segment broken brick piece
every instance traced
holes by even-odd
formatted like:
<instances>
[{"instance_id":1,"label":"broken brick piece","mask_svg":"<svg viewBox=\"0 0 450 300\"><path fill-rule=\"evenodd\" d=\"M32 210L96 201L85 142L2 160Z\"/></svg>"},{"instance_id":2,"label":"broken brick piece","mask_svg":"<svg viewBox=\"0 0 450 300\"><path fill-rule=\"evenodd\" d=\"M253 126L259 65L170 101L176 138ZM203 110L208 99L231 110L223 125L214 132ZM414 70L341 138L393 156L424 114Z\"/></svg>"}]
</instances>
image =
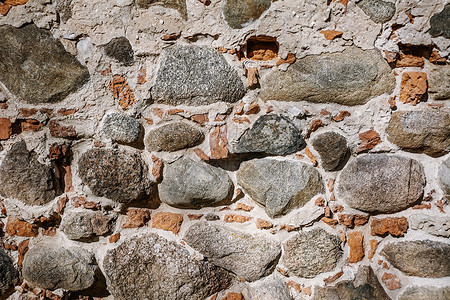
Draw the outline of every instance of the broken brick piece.
<instances>
[{"instance_id":1,"label":"broken brick piece","mask_svg":"<svg viewBox=\"0 0 450 300\"><path fill-rule=\"evenodd\" d=\"M256 227L259 229L269 229L273 227L273 224L271 222L258 218L256 222Z\"/></svg>"},{"instance_id":2,"label":"broken brick piece","mask_svg":"<svg viewBox=\"0 0 450 300\"><path fill-rule=\"evenodd\" d=\"M210 137L210 151L211 153L210 158L213 159L223 159L228 157L228 146L227 133L227 129L226 125L218 127L217 127L211 132Z\"/></svg>"},{"instance_id":3,"label":"broken brick piece","mask_svg":"<svg viewBox=\"0 0 450 300\"><path fill-rule=\"evenodd\" d=\"M127 110L130 106L134 104L135 100L135 96L134 93L128 84L125 78L125 77L118 75L114 75L112 80L110 84L109 83L109 88L112 93L114 98L118 101L120 106L123 110Z\"/></svg>"},{"instance_id":4,"label":"broken brick piece","mask_svg":"<svg viewBox=\"0 0 450 300\"><path fill-rule=\"evenodd\" d=\"M150 212L148 209L144 209L130 208L127 213L127 218L125 224L123 224L122 228L137 228L145 226L150 219Z\"/></svg>"},{"instance_id":5,"label":"broken brick piece","mask_svg":"<svg viewBox=\"0 0 450 300\"><path fill-rule=\"evenodd\" d=\"M338 37L341 37L343 33L344 32L333 30L323 30L319 32L324 35L324 37L328 40L332 40Z\"/></svg>"},{"instance_id":6,"label":"broken brick piece","mask_svg":"<svg viewBox=\"0 0 450 300\"><path fill-rule=\"evenodd\" d=\"M232 222L240 223L244 223L249 221L254 218L252 217L245 216L233 214L227 214L226 216L225 214L224 221L227 223L234 223Z\"/></svg>"},{"instance_id":7,"label":"broken brick piece","mask_svg":"<svg viewBox=\"0 0 450 300\"><path fill-rule=\"evenodd\" d=\"M12 121L11 123L10 119L4 118L0 118L0 140L5 140L9 139L12 133Z\"/></svg>"},{"instance_id":8,"label":"broken brick piece","mask_svg":"<svg viewBox=\"0 0 450 300\"><path fill-rule=\"evenodd\" d=\"M27 222L14 217L9 217L8 220L6 227L6 231L8 235L13 236L32 237L36 237L38 234L38 227Z\"/></svg>"},{"instance_id":9,"label":"broken brick piece","mask_svg":"<svg viewBox=\"0 0 450 300\"><path fill-rule=\"evenodd\" d=\"M378 241L373 239L371 239L370 241L369 239L370 249L368 253L368 257L370 261L371 261L374 255L378 245Z\"/></svg>"},{"instance_id":10,"label":"broken brick piece","mask_svg":"<svg viewBox=\"0 0 450 300\"><path fill-rule=\"evenodd\" d=\"M153 217L152 228L155 228L173 232L174 234L178 234L180 230L182 222L183 222L183 215L169 212L157 212Z\"/></svg>"},{"instance_id":11,"label":"broken brick piece","mask_svg":"<svg viewBox=\"0 0 450 300\"><path fill-rule=\"evenodd\" d=\"M350 232L347 234L348 240L348 244L350 248L349 261L351 263L355 263L359 261L364 257L363 240L363 236L362 232L358 231L353 231L355 232Z\"/></svg>"},{"instance_id":12,"label":"broken brick piece","mask_svg":"<svg viewBox=\"0 0 450 300\"><path fill-rule=\"evenodd\" d=\"M395 217L390 217L382 219L373 218L371 225L371 235L378 235L382 236L389 233L393 236L403 236L407 230L408 226L408 222L406 217L397 218Z\"/></svg>"},{"instance_id":13,"label":"broken brick piece","mask_svg":"<svg viewBox=\"0 0 450 300\"><path fill-rule=\"evenodd\" d=\"M249 212L250 211L254 208L254 206L250 206L243 203L237 203L237 205L235 209L236 210L241 210Z\"/></svg>"},{"instance_id":14,"label":"broken brick piece","mask_svg":"<svg viewBox=\"0 0 450 300\"><path fill-rule=\"evenodd\" d=\"M381 279L382 281L386 286L389 290L395 290L401 288L401 283L399 278L395 275L391 273L384 273Z\"/></svg>"},{"instance_id":15,"label":"broken brick piece","mask_svg":"<svg viewBox=\"0 0 450 300\"><path fill-rule=\"evenodd\" d=\"M381 142L381 139L378 133L374 130L368 130L368 131L361 133L359 133L359 137L361 142L356 151L358 153L372 149Z\"/></svg>"},{"instance_id":16,"label":"broken brick piece","mask_svg":"<svg viewBox=\"0 0 450 300\"><path fill-rule=\"evenodd\" d=\"M427 91L427 74L423 72L404 72L402 75L401 85L400 96L399 100L404 103L410 103L413 105L419 104L425 95Z\"/></svg>"}]
</instances>

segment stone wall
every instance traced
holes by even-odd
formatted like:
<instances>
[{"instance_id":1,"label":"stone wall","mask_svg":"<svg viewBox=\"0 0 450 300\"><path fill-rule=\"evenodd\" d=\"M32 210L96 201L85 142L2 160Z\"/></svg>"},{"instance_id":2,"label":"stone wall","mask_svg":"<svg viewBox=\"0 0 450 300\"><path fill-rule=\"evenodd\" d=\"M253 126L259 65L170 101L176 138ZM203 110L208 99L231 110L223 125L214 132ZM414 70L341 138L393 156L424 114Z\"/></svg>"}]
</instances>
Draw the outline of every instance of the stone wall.
<instances>
[{"instance_id":1,"label":"stone wall","mask_svg":"<svg viewBox=\"0 0 450 300\"><path fill-rule=\"evenodd\" d=\"M447 0L340 0L336 1L204 0L3 0L0 9L0 299L244 299L248 300L327 299L450 299L450 154L450 68L447 62L450 48L449 5Z\"/></svg>"}]
</instances>

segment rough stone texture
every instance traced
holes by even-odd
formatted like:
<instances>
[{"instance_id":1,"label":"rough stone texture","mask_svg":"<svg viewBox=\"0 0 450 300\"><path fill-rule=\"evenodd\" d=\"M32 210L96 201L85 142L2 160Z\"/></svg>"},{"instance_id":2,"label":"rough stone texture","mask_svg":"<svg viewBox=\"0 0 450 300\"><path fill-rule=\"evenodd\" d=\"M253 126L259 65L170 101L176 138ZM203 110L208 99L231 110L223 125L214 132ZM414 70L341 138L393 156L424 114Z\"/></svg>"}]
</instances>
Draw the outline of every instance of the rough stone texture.
<instances>
[{"instance_id":1,"label":"rough stone texture","mask_svg":"<svg viewBox=\"0 0 450 300\"><path fill-rule=\"evenodd\" d=\"M450 244L427 240L420 240L416 241L404 241L396 243L391 243L386 245L380 253L396 268L410 276L414 276L432 278L437 278L450 276L450 261L448 258L450 254Z\"/></svg>"},{"instance_id":2,"label":"rough stone texture","mask_svg":"<svg viewBox=\"0 0 450 300\"><path fill-rule=\"evenodd\" d=\"M281 247L277 244L268 240L261 236L254 236L229 229L225 227L213 225L207 222L200 222L191 226L184 237L184 239L190 246L198 251L214 264L232 272L248 281L254 281L262 277L271 273L275 267L276 261L281 253Z\"/></svg>"},{"instance_id":3,"label":"rough stone texture","mask_svg":"<svg viewBox=\"0 0 450 300\"><path fill-rule=\"evenodd\" d=\"M79 161L78 170L79 175L82 180L91 190L94 195L108 198L121 203L128 203L132 201L146 197L150 191L150 183L147 178L147 167L139 155L118 150L108 149L90 149L82 155Z\"/></svg>"},{"instance_id":4,"label":"rough stone texture","mask_svg":"<svg viewBox=\"0 0 450 300\"><path fill-rule=\"evenodd\" d=\"M450 299L450 286L445 287L425 286L414 286L412 287L408 287L405 292L400 295L398 299L401 300L431 300L429 299L438 300L445 300Z\"/></svg>"},{"instance_id":5,"label":"rough stone texture","mask_svg":"<svg viewBox=\"0 0 450 300\"><path fill-rule=\"evenodd\" d=\"M182 158L171 164L165 164L163 172L163 180L158 187L159 192L159 196L162 202L175 207L186 208L198 208L208 206L216 206L224 203L231 199L232 194L233 184L228 175L223 169L211 166L203 162L197 162L187 158Z\"/></svg>"},{"instance_id":6,"label":"rough stone texture","mask_svg":"<svg viewBox=\"0 0 450 300\"><path fill-rule=\"evenodd\" d=\"M79 63L74 56L66 52L64 48L60 42L53 38L50 32L39 28L32 24L20 28L16 28L6 25L0 27L0 35L3 41L0 48L0 81L14 94L21 99L28 103L36 104L41 103L53 103L62 100L69 94L75 91L90 79L88 70Z\"/></svg>"},{"instance_id":7,"label":"rough stone texture","mask_svg":"<svg viewBox=\"0 0 450 300\"><path fill-rule=\"evenodd\" d=\"M444 66L439 66L432 69L428 71L428 92L431 98L438 100L450 100L450 68L449 64Z\"/></svg>"},{"instance_id":8,"label":"rough stone texture","mask_svg":"<svg viewBox=\"0 0 450 300\"><path fill-rule=\"evenodd\" d=\"M438 176L439 182L445 194L450 196L450 158L449 156L439 167L438 172Z\"/></svg>"},{"instance_id":9,"label":"rough stone texture","mask_svg":"<svg viewBox=\"0 0 450 300\"><path fill-rule=\"evenodd\" d=\"M122 243L116 248L108 251L103 263L108 289L116 299L169 299L202 300L214 293L226 288L230 283L231 278L226 271L207 262L199 261L193 258L185 248L175 242L167 240L153 233L134 237Z\"/></svg>"},{"instance_id":10,"label":"rough stone texture","mask_svg":"<svg viewBox=\"0 0 450 300\"><path fill-rule=\"evenodd\" d=\"M128 65L133 64L134 60L134 53L131 45L129 41L126 37L119 37L117 38L113 38L109 43L104 46L104 48L106 55L118 61L123 64Z\"/></svg>"},{"instance_id":11,"label":"rough stone texture","mask_svg":"<svg viewBox=\"0 0 450 300\"><path fill-rule=\"evenodd\" d=\"M299 150L305 143L301 135L301 131L290 121L286 117L279 115L265 115L258 118L251 128L244 133L240 138L232 153L262 153L276 155L284 155L293 153Z\"/></svg>"},{"instance_id":12,"label":"rough stone texture","mask_svg":"<svg viewBox=\"0 0 450 300\"><path fill-rule=\"evenodd\" d=\"M406 151L424 153L434 157L444 155L450 151L450 110L446 109L440 110L404 111L394 112L386 131L388 134L388 140L397 145Z\"/></svg>"},{"instance_id":13,"label":"rough stone texture","mask_svg":"<svg viewBox=\"0 0 450 300\"><path fill-rule=\"evenodd\" d=\"M394 16L396 9L394 3L380 0L363 0L359 2L358 1L358 5L365 14L370 17L370 19L377 23L383 23L387 22Z\"/></svg>"},{"instance_id":14,"label":"rough stone texture","mask_svg":"<svg viewBox=\"0 0 450 300\"><path fill-rule=\"evenodd\" d=\"M322 179L318 171L311 167L305 164L293 161L280 161L273 159L255 159L242 163L237 173L238 184L243 187L251 198L265 207L266 213L271 217L279 216L288 212L295 208L303 206L314 196L324 191Z\"/></svg>"},{"instance_id":15,"label":"rough stone texture","mask_svg":"<svg viewBox=\"0 0 450 300\"><path fill-rule=\"evenodd\" d=\"M448 21L450 17L450 4L447 4L441 12L437 13L431 17L430 21L430 25L431 27L429 31L430 35L434 37L440 36L444 37L448 39L450 38L450 25Z\"/></svg>"},{"instance_id":16,"label":"rough stone texture","mask_svg":"<svg viewBox=\"0 0 450 300\"><path fill-rule=\"evenodd\" d=\"M212 49L206 47L192 46L173 46L163 51L163 57L156 78L155 84L151 89L152 100L159 103L164 103L174 105L182 104L191 105L208 105L219 101L230 102L235 102L241 99L244 95L244 86L236 71L229 65L220 53Z\"/></svg>"},{"instance_id":17,"label":"rough stone texture","mask_svg":"<svg viewBox=\"0 0 450 300\"><path fill-rule=\"evenodd\" d=\"M404 235L408 228L408 220L404 217L386 218L380 219L376 218L372 219L371 228L371 235L385 235L389 233L393 236L399 237Z\"/></svg>"},{"instance_id":18,"label":"rough stone texture","mask_svg":"<svg viewBox=\"0 0 450 300\"><path fill-rule=\"evenodd\" d=\"M52 239L41 242L30 248L26 254L23 263L22 274L24 278L30 285L44 289L54 290L59 288L71 291L83 290L89 288L95 283L96 279L97 266L93 255L82 248L77 247L65 248Z\"/></svg>"},{"instance_id":19,"label":"rough stone texture","mask_svg":"<svg viewBox=\"0 0 450 300\"><path fill-rule=\"evenodd\" d=\"M223 8L223 12L225 19L229 26L235 29L239 29L249 25L256 20L269 8L271 4L271 0L246 0L242 1L236 0L227 0Z\"/></svg>"},{"instance_id":20,"label":"rough stone texture","mask_svg":"<svg viewBox=\"0 0 450 300\"><path fill-rule=\"evenodd\" d=\"M426 215L416 215L411 216L408 218L411 229L417 230L421 230L429 234L445 237L450 237L450 217L446 216L441 217Z\"/></svg>"},{"instance_id":21,"label":"rough stone texture","mask_svg":"<svg viewBox=\"0 0 450 300\"><path fill-rule=\"evenodd\" d=\"M427 91L427 74L423 72L404 72L402 75L400 95L399 100L404 103L410 103L413 105L415 105L422 101Z\"/></svg>"},{"instance_id":22,"label":"rough stone texture","mask_svg":"<svg viewBox=\"0 0 450 300\"><path fill-rule=\"evenodd\" d=\"M204 139L204 135L197 127L185 122L175 122L173 123L165 124L149 132L145 139L145 144L148 151L166 151L170 152L192 147L202 143Z\"/></svg>"},{"instance_id":23,"label":"rough stone texture","mask_svg":"<svg viewBox=\"0 0 450 300\"><path fill-rule=\"evenodd\" d=\"M315 150L319 153L322 165L322 167L327 171L336 171L341 169L345 163L348 158L350 153L347 144L346 138L339 134L334 132L327 132L319 135L313 142L313 146Z\"/></svg>"},{"instance_id":24,"label":"rough stone texture","mask_svg":"<svg viewBox=\"0 0 450 300\"><path fill-rule=\"evenodd\" d=\"M105 215L100 212L96 212L85 210L84 211L76 212L65 213L61 222L60 229L66 234L69 239L76 240L85 240L90 238L94 236L100 236L108 234L112 230L113 217Z\"/></svg>"},{"instance_id":25,"label":"rough stone texture","mask_svg":"<svg viewBox=\"0 0 450 300\"><path fill-rule=\"evenodd\" d=\"M289 290L287 286L281 278L277 275L273 274L259 281L249 284L243 293L245 299L258 300L292 300Z\"/></svg>"},{"instance_id":26,"label":"rough stone texture","mask_svg":"<svg viewBox=\"0 0 450 300\"><path fill-rule=\"evenodd\" d=\"M150 7L155 5L160 6L166 7L172 9L178 10L181 15L182 19L187 19L187 13L186 0L137 0L136 3L139 8L147 9Z\"/></svg>"},{"instance_id":27,"label":"rough stone texture","mask_svg":"<svg viewBox=\"0 0 450 300\"><path fill-rule=\"evenodd\" d=\"M297 60L286 72L277 70L269 74L266 78L262 78L261 83L262 90L260 96L263 100L294 101L306 100L317 103L336 103L346 105L357 105L364 104L372 98L385 93L391 93L394 87L394 77L389 66L381 56L378 50L362 50L355 47L351 47L340 53L313 55Z\"/></svg>"},{"instance_id":28,"label":"rough stone texture","mask_svg":"<svg viewBox=\"0 0 450 300\"><path fill-rule=\"evenodd\" d=\"M408 158L396 155L384 154L368 154L366 155L360 155L348 163L341 173L336 184L337 197L344 200L351 207L359 210L371 213L391 213L403 210L412 205L422 196L425 183L425 176L423 167L418 161Z\"/></svg>"},{"instance_id":29,"label":"rough stone texture","mask_svg":"<svg viewBox=\"0 0 450 300\"><path fill-rule=\"evenodd\" d=\"M133 143L137 141L141 130L139 121L135 119L126 115L119 113L110 113L105 116L102 123L102 132L106 137L110 138L114 141L121 143Z\"/></svg>"},{"instance_id":30,"label":"rough stone texture","mask_svg":"<svg viewBox=\"0 0 450 300\"><path fill-rule=\"evenodd\" d=\"M25 141L19 141L14 144L6 155L0 167L0 192L3 196L17 199L29 205L43 205L53 200L56 195L54 185L53 172L51 168L38 162L35 152L28 152Z\"/></svg>"},{"instance_id":31,"label":"rough stone texture","mask_svg":"<svg viewBox=\"0 0 450 300\"><path fill-rule=\"evenodd\" d=\"M341 241L338 236L328 233L322 229L315 229L306 232L302 232L290 239L283 245L284 253L282 258L282 262L294 275L305 278L312 278L321 273L331 271L335 268L343 253L341 246Z\"/></svg>"},{"instance_id":32,"label":"rough stone texture","mask_svg":"<svg viewBox=\"0 0 450 300\"><path fill-rule=\"evenodd\" d=\"M353 281L341 281L333 287L316 287L313 300L348 299L359 299L382 300L388 300L392 299L388 296L379 282L372 268L368 266L360 266Z\"/></svg>"},{"instance_id":33,"label":"rough stone texture","mask_svg":"<svg viewBox=\"0 0 450 300\"><path fill-rule=\"evenodd\" d=\"M14 285L17 281L19 277L19 273L15 268L12 260L2 248L0 248L0 297L4 296Z\"/></svg>"}]
</instances>

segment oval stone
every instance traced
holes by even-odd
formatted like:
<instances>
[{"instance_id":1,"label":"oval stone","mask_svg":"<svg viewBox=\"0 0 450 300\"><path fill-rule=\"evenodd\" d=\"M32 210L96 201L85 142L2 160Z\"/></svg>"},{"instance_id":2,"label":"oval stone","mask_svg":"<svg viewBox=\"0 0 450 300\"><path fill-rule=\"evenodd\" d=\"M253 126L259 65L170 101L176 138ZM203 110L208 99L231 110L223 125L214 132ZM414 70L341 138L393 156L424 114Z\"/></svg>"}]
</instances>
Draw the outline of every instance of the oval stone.
<instances>
[{"instance_id":1,"label":"oval stone","mask_svg":"<svg viewBox=\"0 0 450 300\"><path fill-rule=\"evenodd\" d=\"M10 291L17 282L19 275L18 271L15 268L12 260L2 248L0 248L0 296L6 296L6 293Z\"/></svg>"},{"instance_id":2,"label":"oval stone","mask_svg":"<svg viewBox=\"0 0 450 300\"><path fill-rule=\"evenodd\" d=\"M149 132L145 139L145 144L148 151L166 151L171 152L195 146L203 142L204 138L204 134L196 127L185 122L175 122L173 123L165 124Z\"/></svg>"}]
</instances>

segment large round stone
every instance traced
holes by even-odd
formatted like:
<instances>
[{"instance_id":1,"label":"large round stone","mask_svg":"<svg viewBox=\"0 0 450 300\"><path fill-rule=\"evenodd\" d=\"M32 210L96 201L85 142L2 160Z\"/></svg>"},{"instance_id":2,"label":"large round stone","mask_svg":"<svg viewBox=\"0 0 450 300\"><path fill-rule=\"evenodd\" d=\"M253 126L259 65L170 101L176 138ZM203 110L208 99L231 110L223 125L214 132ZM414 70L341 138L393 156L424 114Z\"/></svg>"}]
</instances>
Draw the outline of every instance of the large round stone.
<instances>
[{"instance_id":1,"label":"large round stone","mask_svg":"<svg viewBox=\"0 0 450 300\"><path fill-rule=\"evenodd\" d=\"M0 297L5 296L12 288L16 284L19 277L19 273L15 268L12 260L2 248L0 248Z\"/></svg>"},{"instance_id":2,"label":"large round stone","mask_svg":"<svg viewBox=\"0 0 450 300\"><path fill-rule=\"evenodd\" d=\"M421 198L426 179L422 165L417 161L413 159L396 155L384 154L368 154L359 156L349 162L343 170L337 180L336 196L340 199L342 199L352 208L371 213L394 213L405 209L411 206Z\"/></svg>"},{"instance_id":3,"label":"large round stone","mask_svg":"<svg viewBox=\"0 0 450 300\"><path fill-rule=\"evenodd\" d=\"M428 88L428 92L431 98L437 100L450 100L450 65L445 65L441 66L437 66L430 68L427 72Z\"/></svg>"},{"instance_id":4,"label":"large round stone","mask_svg":"<svg viewBox=\"0 0 450 300\"><path fill-rule=\"evenodd\" d=\"M165 124L149 132L145 139L145 144L148 151L166 151L170 152L192 147L202 143L204 139L204 135L197 127L185 122L175 122L173 123Z\"/></svg>"},{"instance_id":5,"label":"large round stone","mask_svg":"<svg viewBox=\"0 0 450 300\"><path fill-rule=\"evenodd\" d=\"M140 124L137 120L124 114L114 112L106 115L103 120L102 125L102 133L107 137L117 142L122 143L127 143L127 144L136 142L138 140L141 129Z\"/></svg>"},{"instance_id":6,"label":"large round stone","mask_svg":"<svg viewBox=\"0 0 450 300\"><path fill-rule=\"evenodd\" d=\"M69 239L85 241L91 238L108 234L111 230L113 226L113 222L114 218L112 216L104 215L103 213L86 210L84 211L80 211L66 212L63 217L61 222L60 229L66 234Z\"/></svg>"},{"instance_id":7,"label":"large round stone","mask_svg":"<svg viewBox=\"0 0 450 300\"><path fill-rule=\"evenodd\" d=\"M346 138L339 134L334 132L326 132L316 137L316 138L313 142L313 146L315 150L319 153L322 165L323 168L327 171L335 171L341 169L347 160L350 154Z\"/></svg>"},{"instance_id":8,"label":"large round stone","mask_svg":"<svg viewBox=\"0 0 450 300\"><path fill-rule=\"evenodd\" d=\"M370 19L377 23L384 23L389 21L394 15L396 10L395 3L378 0L362 0L357 4L366 15L370 17Z\"/></svg>"},{"instance_id":9,"label":"large round stone","mask_svg":"<svg viewBox=\"0 0 450 300\"><path fill-rule=\"evenodd\" d=\"M450 4L446 4L444 8L441 12L437 13L431 17L430 21L430 25L431 27L429 31L430 35L434 37L442 36L448 39L450 38L450 25L448 19L449 21L450 15Z\"/></svg>"},{"instance_id":10,"label":"large round stone","mask_svg":"<svg viewBox=\"0 0 450 300\"><path fill-rule=\"evenodd\" d=\"M239 29L249 25L251 23L259 18L266 10L270 8L271 2L270 0L227 0L223 8L223 12L225 19L229 26L235 29Z\"/></svg>"}]
</instances>

